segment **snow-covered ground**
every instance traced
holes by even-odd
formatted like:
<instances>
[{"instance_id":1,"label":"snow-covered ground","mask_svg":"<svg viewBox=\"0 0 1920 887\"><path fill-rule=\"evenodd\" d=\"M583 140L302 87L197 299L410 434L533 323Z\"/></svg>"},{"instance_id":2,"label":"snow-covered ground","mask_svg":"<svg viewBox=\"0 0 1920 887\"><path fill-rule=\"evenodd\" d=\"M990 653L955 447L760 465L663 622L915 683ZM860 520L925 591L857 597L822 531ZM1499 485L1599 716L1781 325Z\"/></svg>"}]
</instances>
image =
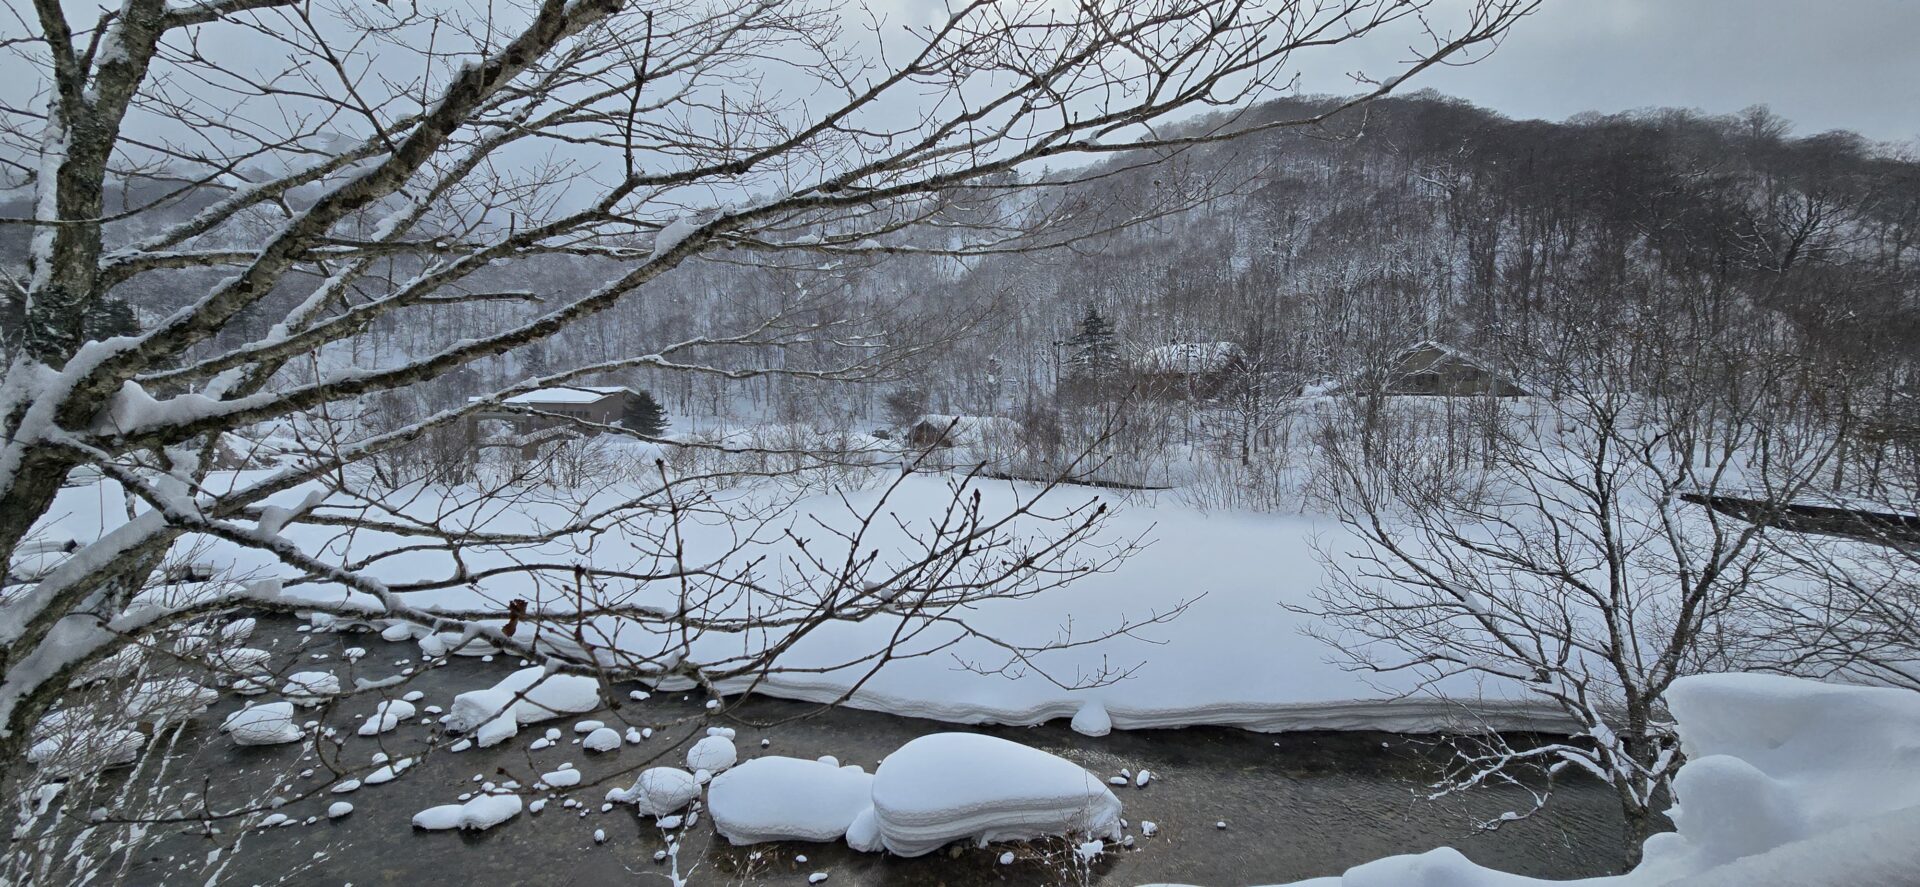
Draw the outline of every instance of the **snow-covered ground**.
<instances>
[{"instance_id":1,"label":"snow-covered ground","mask_svg":"<svg viewBox=\"0 0 1920 887\"><path fill-rule=\"evenodd\" d=\"M1147 546L1116 569L1026 599L985 601L964 613L967 624L1006 641L1034 646L1085 639L1186 609L1176 618L1089 645L1046 651L1029 662L1014 661L999 647L937 625L913 636L882 671L868 679L866 667L832 668L883 648L901 625L895 618L825 624L781 657L782 667L826 672L774 674L757 685L757 692L811 701L833 700L858 683L848 705L959 723L1033 724L1101 708L1113 728L1133 729L1200 724L1239 726L1257 730L1338 729L1429 731L1460 721L1464 702L1502 728L1561 724L1557 713L1509 688L1460 681L1416 690L1411 676L1397 683L1339 668L1324 645L1301 634L1309 618L1288 611L1283 604L1306 603L1322 577L1314 546L1337 552L1347 539L1337 523L1312 516L1211 512L1137 498L1119 506L1102 537L1110 541L1144 539ZM457 492L414 498L408 510L450 524L513 530L568 520L574 510L564 502L523 502L511 510L477 513L451 503ZM539 586L516 573L473 587L413 595L417 604L504 609L508 601L525 597L537 610L569 607L570 590L555 582ZM788 525L807 531L815 519L835 527L852 526L854 509L871 506L879 492L807 497L740 556L765 556L775 574L790 546L776 532ZM113 527L122 497L110 482L65 490L56 509L57 531L86 541ZM953 495L945 476L909 478L886 505L910 524L936 516ZM401 542L363 531L349 544L330 530L295 524L283 532L302 547L335 557L360 555ZM371 571L388 583L444 576L450 565L436 554L413 553L387 559ZM604 620L596 627L621 648L657 653L678 640L653 626ZM626 566L644 560L645 542L619 527L604 534L590 556L599 566ZM194 557L256 577L287 572L262 553L215 547ZM739 527L709 518L685 526L690 552L716 555L732 544ZM564 543L468 557L473 570L519 558L570 562L587 556ZM1034 488L1002 481L979 481L989 513ZM772 639L709 634L696 640L693 657ZM674 606L673 588L620 591L629 602ZM1058 509L1083 502L1100 492L1068 487L1050 494ZM340 598L340 589L308 585L295 590L314 599ZM733 613L765 603L738 598L714 604ZM870 542L883 550L900 535L883 527ZM744 506L763 494L751 489L733 493ZM1104 686L1087 686L1096 675L1125 676ZM811 533L816 549L835 541L816 529ZM222 480L246 483L259 475L242 471ZM605 489L593 501L611 500L626 490ZM290 507L306 495L297 489L282 497ZM1049 530L1037 520L1023 529Z\"/></svg>"}]
</instances>

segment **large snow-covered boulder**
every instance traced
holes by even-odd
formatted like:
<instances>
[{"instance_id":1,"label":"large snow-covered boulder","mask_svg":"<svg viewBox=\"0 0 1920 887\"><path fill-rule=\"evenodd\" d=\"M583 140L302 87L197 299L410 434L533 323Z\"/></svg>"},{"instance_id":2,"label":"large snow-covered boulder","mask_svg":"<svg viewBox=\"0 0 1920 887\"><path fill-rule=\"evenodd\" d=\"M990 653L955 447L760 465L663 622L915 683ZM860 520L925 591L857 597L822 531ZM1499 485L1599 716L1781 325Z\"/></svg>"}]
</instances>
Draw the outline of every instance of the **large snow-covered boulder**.
<instances>
[{"instance_id":1,"label":"large snow-covered boulder","mask_svg":"<svg viewBox=\"0 0 1920 887\"><path fill-rule=\"evenodd\" d=\"M829 841L840 839L857 816L871 807L873 777L857 766L839 766L819 761L777 756L752 759L714 778L708 788L708 808L718 831L735 845L784 840Z\"/></svg>"},{"instance_id":2,"label":"large snow-covered boulder","mask_svg":"<svg viewBox=\"0 0 1920 887\"><path fill-rule=\"evenodd\" d=\"M916 738L886 758L875 774L871 792L876 822L884 848L902 856L921 856L957 839L969 838L978 843L1070 834L1119 839L1121 804L1100 777L1058 756L1002 739L977 734L941 733Z\"/></svg>"},{"instance_id":3,"label":"large snow-covered boulder","mask_svg":"<svg viewBox=\"0 0 1920 887\"><path fill-rule=\"evenodd\" d=\"M238 745L270 745L298 741L305 733L295 720L296 712L291 702L276 702L247 707L229 716L222 724L221 730L230 734Z\"/></svg>"},{"instance_id":4,"label":"large snow-covered boulder","mask_svg":"<svg viewBox=\"0 0 1920 887\"><path fill-rule=\"evenodd\" d=\"M673 767L653 767L642 772L632 787L625 789L615 788L608 791L606 797L608 802L633 804L639 816L663 817L674 813L685 807L699 795L700 787L693 773Z\"/></svg>"},{"instance_id":5,"label":"large snow-covered boulder","mask_svg":"<svg viewBox=\"0 0 1920 887\"><path fill-rule=\"evenodd\" d=\"M473 731L476 745L491 746L516 734L519 726L590 711L598 707L600 700L597 683L590 677L546 672L541 666L534 666L514 672L492 687L458 694L449 711L441 720L449 729L459 732Z\"/></svg>"},{"instance_id":6,"label":"large snow-covered boulder","mask_svg":"<svg viewBox=\"0 0 1920 887\"><path fill-rule=\"evenodd\" d=\"M282 689L282 693L294 703L305 706L318 705L341 693L342 685L338 676L330 672L322 671L301 671L290 675Z\"/></svg>"}]
</instances>

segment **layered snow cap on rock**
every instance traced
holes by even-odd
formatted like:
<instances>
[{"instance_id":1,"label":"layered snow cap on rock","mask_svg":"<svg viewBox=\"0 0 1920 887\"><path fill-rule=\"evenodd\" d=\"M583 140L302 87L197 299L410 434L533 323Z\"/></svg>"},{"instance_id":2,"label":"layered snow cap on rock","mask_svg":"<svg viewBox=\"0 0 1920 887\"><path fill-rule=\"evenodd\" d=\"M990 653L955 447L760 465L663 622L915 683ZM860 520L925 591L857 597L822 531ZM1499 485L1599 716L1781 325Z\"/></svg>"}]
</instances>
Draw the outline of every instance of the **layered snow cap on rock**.
<instances>
[{"instance_id":1,"label":"layered snow cap on rock","mask_svg":"<svg viewBox=\"0 0 1920 887\"><path fill-rule=\"evenodd\" d=\"M600 727L590 732L582 741L582 747L588 751L599 752L604 752L618 749L624 743L621 734L615 729L608 727Z\"/></svg>"},{"instance_id":2,"label":"layered snow cap on rock","mask_svg":"<svg viewBox=\"0 0 1920 887\"><path fill-rule=\"evenodd\" d=\"M277 702L247 707L229 716L222 724L221 730L230 734L238 745L264 745L281 744L299 740L305 734L295 719L295 708L291 702Z\"/></svg>"},{"instance_id":3,"label":"layered snow cap on rock","mask_svg":"<svg viewBox=\"0 0 1920 887\"><path fill-rule=\"evenodd\" d=\"M699 785L693 773L673 767L653 767L642 772L632 787L625 789L615 788L608 791L606 798L608 802L633 804L639 816L663 817L686 807L699 793Z\"/></svg>"},{"instance_id":4,"label":"layered snow cap on rock","mask_svg":"<svg viewBox=\"0 0 1920 887\"><path fill-rule=\"evenodd\" d=\"M416 715L416 708L412 703L404 700L387 700L378 704L374 713L366 718L356 731L359 736L372 736L391 731L401 722Z\"/></svg>"},{"instance_id":5,"label":"layered snow cap on rock","mask_svg":"<svg viewBox=\"0 0 1920 887\"><path fill-rule=\"evenodd\" d=\"M718 831L735 845L784 840L831 841L841 838L858 815L871 808L873 776L852 765L841 767L813 760L774 756L749 760L714 778L708 788L708 807Z\"/></svg>"},{"instance_id":6,"label":"layered snow cap on rock","mask_svg":"<svg viewBox=\"0 0 1920 887\"><path fill-rule=\"evenodd\" d=\"M523 806L520 796L512 794L479 795L461 804L440 805L416 813L412 820L413 827L430 830L460 829L486 830L519 814Z\"/></svg>"},{"instance_id":7,"label":"layered snow cap on rock","mask_svg":"<svg viewBox=\"0 0 1920 887\"><path fill-rule=\"evenodd\" d=\"M82 728L62 732L35 742L27 751L27 760L40 768L47 777L64 777L127 765L138 759L146 737L137 730L125 728Z\"/></svg>"},{"instance_id":8,"label":"layered snow cap on rock","mask_svg":"<svg viewBox=\"0 0 1920 887\"><path fill-rule=\"evenodd\" d=\"M341 692L341 683L339 677L329 672L321 671L302 671L290 675L282 689L282 693L295 703L303 705L316 705Z\"/></svg>"},{"instance_id":9,"label":"layered snow cap on rock","mask_svg":"<svg viewBox=\"0 0 1920 887\"><path fill-rule=\"evenodd\" d=\"M144 682L137 687L127 702L126 715L135 721L164 723L185 720L206 710L219 698L218 692L184 676Z\"/></svg>"},{"instance_id":10,"label":"layered snow cap on rock","mask_svg":"<svg viewBox=\"0 0 1920 887\"><path fill-rule=\"evenodd\" d=\"M490 688L458 694L442 723L454 731L474 731L477 744L483 747L494 745L516 734L519 726L592 710L599 705L598 687L593 678L577 675L549 674L539 665L516 671Z\"/></svg>"},{"instance_id":11,"label":"layered snow cap on rock","mask_svg":"<svg viewBox=\"0 0 1920 887\"><path fill-rule=\"evenodd\" d=\"M718 773L734 765L738 759L737 749L730 736L719 734L705 736L689 749L686 757L688 768L695 771L704 770L714 773Z\"/></svg>"},{"instance_id":12,"label":"layered snow cap on rock","mask_svg":"<svg viewBox=\"0 0 1920 887\"><path fill-rule=\"evenodd\" d=\"M874 776L872 799L880 838L887 850L903 856L921 856L957 839L970 838L982 845L992 841L1028 839L1047 835L1072 834L1119 839L1121 805L1100 777L1063 758L1006 740L976 734L942 733L916 738L886 758Z\"/></svg>"}]
</instances>

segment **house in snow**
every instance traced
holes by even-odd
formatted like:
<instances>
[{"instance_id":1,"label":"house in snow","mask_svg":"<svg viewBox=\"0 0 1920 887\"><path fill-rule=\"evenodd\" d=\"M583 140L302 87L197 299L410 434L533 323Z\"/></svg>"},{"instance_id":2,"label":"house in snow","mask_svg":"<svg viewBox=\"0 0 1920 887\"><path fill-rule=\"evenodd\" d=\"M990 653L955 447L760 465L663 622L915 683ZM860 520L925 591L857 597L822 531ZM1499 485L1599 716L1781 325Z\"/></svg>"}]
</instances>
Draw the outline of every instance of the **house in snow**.
<instances>
[{"instance_id":1,"label":"house in snow","mask_svg":"<svg viewBox=\"0 0 1920 887\"><path fill-rule=\"evenodd\" d=\"M1388 364L1385 374L1385 393L1392 395L1443 396L1491 395L1501 397L1529 396L1535 394L1533 390L1499 370L1491 363L1444 344L1428 340L1405 349Z\"/></svg>"},{"instance_id":2,"label":"house in snow","mask_svg":"<svg viewBox=\"0 0 1920 887\"><path fill-rule=\"evenodd\" d=\"M1218 394L1244 359L1243 351L1232 341L1175 343L1145 350L1134 363L1142 393L1163 397L1210 398Z\"/></svg>"},{"instance_id":3,"label":"house in snow","mask_svg":"<svg viewBox=\"0 0 1920 887\"><path fill-rule=\"evenodd\" d=\"M479 421L496 420L508 423L516 434L522 435L557 427L570 427L577 421L608 425L619 424L641 396L624 386L556 386L523 393L502 400L500 408L480 411L474 418Z\"/></svg>"},{"instance_id":4,"label":"house in snow","mask_svg":"<svg viewBox=\"0 0 1920 887\"><path fill-rule=\"evenodd\" d=\"M922 415L907 431L906 441L910 446L921 449L960 447L978 447L990 445L1007 445L1017 440L1020 425L1010 418L985 416Z\"/></svg>"}]
</instances>

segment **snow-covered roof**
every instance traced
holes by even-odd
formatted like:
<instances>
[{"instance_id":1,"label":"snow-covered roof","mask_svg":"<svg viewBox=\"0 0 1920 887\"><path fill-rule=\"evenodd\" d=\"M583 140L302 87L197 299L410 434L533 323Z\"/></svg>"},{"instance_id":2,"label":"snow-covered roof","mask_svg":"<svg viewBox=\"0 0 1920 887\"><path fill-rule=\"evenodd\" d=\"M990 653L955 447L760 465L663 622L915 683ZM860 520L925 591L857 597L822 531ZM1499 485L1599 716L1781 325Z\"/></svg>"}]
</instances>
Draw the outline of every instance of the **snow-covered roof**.
<instances>
[{"instance_id":1,"label":"snow-covered roof","mask_svg":"<svg viewBox=\"0 0 1920 887\"><path fill-rule=\"evenodd\" d=\"M524 405L557 404L584 404L596 402L606 397L628 391L624 386L556 386L523 393L504 399L501 403ZM469 400L476 401L483 399L476 397Z\"/></svg>"},{"instance_id":2,"label":"snow-covered roof","mask_svg":"<svg viewBox=\"0 0 1920 887\"><path fill-rule=\"evenodd\" d=\"M1152 373L1211 373L1223 370L1243 354L1238 345L1232 342L1219 341L1213 342L1176 343L1149 349L1140 356L1138 366L1142 371Z\"/></svg>"}]
</instances>

